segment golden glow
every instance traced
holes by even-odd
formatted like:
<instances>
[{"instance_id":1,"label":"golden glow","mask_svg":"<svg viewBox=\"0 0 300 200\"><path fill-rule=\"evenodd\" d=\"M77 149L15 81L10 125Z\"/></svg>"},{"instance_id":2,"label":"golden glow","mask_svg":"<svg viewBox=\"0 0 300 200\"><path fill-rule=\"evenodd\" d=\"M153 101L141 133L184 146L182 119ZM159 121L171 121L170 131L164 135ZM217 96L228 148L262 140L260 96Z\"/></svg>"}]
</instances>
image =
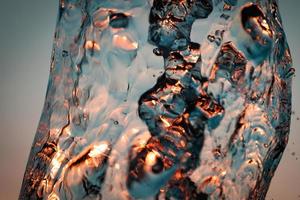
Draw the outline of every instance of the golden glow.
<instances>
[{"instance_id":1,"label":"golden glow","mask_svg":"<svg viewBox=\"0 0 300 200\"><path fill-rule=\"evenodd\" d=\"M144 148L146 146L147 142L147 140L140 140L138 144L138 148Z\"/></svg>"},{"instance_id":2,"label":"golden glow","mask_svg":"<svg viewBox=\"0 0 300 200\"><path fill-rule=\"evenodd\" d=\"M175 179L179 180L183 178L181 171L176 171L175 176L174 174Z\"/></svg>"},{"instance_id":3,"label":"golden glow","mask_svg":"<svg viewBox=\"0 0 300 200\"><path fill-rule=\"evenodd\" d=\"M213 67L211 71L211 73L209 79L210 80L214 80L216 78L216 74L218 69L218 67L215 63L215 65L213 65Z\"/></svg>"},{"instance_id":4,"label":"golden glow","mask_svg":"<svg viewBox=\"0 0 300 200\"><path fill-rule=\"evenodd\" d=\"M63 161L65 157L64 154L60 153L62 152L57 152L57 154L55 156L52 160L51 164L52 166L50 174L52 178L54 178L59 170L61 166L62 162Z\"/></svg>"},{"instance_id":5,"label":"golden glow","mask_svg":"<svg viewBox=\"0 0 300 200\"><path fill-rule=\"evenodd\" d=\"M156 161L157 154L156 156L157 153L151 151L151 152L148 153L145 160L147 166L151 166L155 165Z\"/></svg>"},{"instance_id":6,"label":"golden glow","mask_svg":"<svg viewBox=\"0 0 300 200\"><path fill-rule=\"evenodd\" d=\"M59 195L58 197L55 193L51 193L48 198L48 200L60 200Z\"/></svg>"},{"instance_id":7,"label":"golden glow","mask_svg":"<svg viewBox=\"0 0 300 200\"><path fill-rule=\"evenodd\" d=\"M176 94L179 94L181 92L182 88L183 87L181 87L179 82L178 82L174 85L177 87L171 87L172 92Z\"/></svg>"},{"instance_id":8,"label":"golden glow","mask_svg":"<svg viewBox=\"0 0 300 200\"><path fill-rule=\"evenodd\" d=\"M113 44L116 48L117 47L121 49L128 50L134 50L138 48L138 43L133 41L126 36L121 36L116 34L116 35L113 36Z\"/></svg>"},{"instance_id":9,"label":"golden glow","mask_svg":"<svg viewBox=\"0 0 300 200\"><path fill-rule=\"evenodd\" d=\"M170 127L171 125L166 119L161 116L160 115L160 119L161 119L165 126L166 127Z\"/></svg>"},{"instance_id":10,"label":"golden glow","mask_svg":"<svg viewBox=\"0 0 300 200\"><path fill-rule=\"evenodd\" d=\"M156 105L156 101L155 100L151 100L151 103L154 105Z\"/></svg>"},{"instance_id":11,"label":"golden glow","mask_svg":"<svg viewBox=\"0 0 300 200\"><path fill-rule=\"evenodd\" d=\"M85 45L85 49L94 50L100 51L100 46L97 42L89 40L87 41L86 41Z\"/></svg>"},{"instance_id":12,"label":"golden glow","mask_svg":"<svg viewBox=\"0 0 300 200\"><path fill-rule=\"evenodd\" d=\"M102 143L95 145L94 145L93 149L90 151L88 155L93 158L96 157L100 156L98 155L103 155L106 151L107 150L109 149L109 145L105 142L106 143Z\"/></svg>"},{"instance_id":13,"label":"golden glow","mask_svg":"<svg viewBox=\"0 0 300 200\"><path fill-rule=\"evenodd\" d=\"M221 172L221 176L225 176L226 175L226 171L225 170Z\"/></svg>"}]
</instances>

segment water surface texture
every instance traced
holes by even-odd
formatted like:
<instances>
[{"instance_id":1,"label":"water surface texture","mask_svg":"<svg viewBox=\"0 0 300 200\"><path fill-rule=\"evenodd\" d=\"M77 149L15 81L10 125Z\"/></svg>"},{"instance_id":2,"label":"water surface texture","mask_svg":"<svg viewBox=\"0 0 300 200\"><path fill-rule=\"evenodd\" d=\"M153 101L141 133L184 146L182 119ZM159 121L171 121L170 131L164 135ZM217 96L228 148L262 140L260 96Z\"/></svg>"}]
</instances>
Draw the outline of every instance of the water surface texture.
<instances>
[{"instance_id":1,"label":"water surface texture","mask_svg":"<svg viewBox=\"0 0 300 200\"><path fill-rule=\"evenodd\" d=\"M288 140L291 111L291 81L294 71L276 0L246 1L242 0L85 0L61 0L54 41L48 88L43 111L26 169L19 199L117 199L264 199L270 183Z\"/></svg>"}]
</instances>

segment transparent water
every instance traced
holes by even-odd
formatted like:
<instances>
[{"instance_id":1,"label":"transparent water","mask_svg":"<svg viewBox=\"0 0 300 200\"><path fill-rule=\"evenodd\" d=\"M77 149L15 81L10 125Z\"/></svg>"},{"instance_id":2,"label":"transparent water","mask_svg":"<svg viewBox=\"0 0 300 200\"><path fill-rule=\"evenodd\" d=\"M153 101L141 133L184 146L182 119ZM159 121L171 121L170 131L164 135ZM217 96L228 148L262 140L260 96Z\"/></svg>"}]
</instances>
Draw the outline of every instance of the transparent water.
<instances>
[{"instance_id":1,"label":"transparent water","mask_svg":"<svg viewBox=\"0 0 300 200\"><path fill-rule=\"evenodd\" d=\"M276 1L192 0L95 0L91 1L75 0L61 0L54 41L48 88L44 108L28 162L19 199L186 199L263 199L288 140L291 110L291 78L294 72Z\"/></svg>"}]
</instances>

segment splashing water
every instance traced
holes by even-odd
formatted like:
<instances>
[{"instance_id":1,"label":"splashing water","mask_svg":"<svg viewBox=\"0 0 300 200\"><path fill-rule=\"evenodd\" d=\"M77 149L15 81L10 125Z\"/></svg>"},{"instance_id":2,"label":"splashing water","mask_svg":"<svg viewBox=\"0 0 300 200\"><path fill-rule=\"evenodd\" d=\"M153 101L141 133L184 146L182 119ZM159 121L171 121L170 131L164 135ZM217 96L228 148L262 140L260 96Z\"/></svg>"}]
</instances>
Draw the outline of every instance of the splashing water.
<instances>
[{"instance_id":1,"label":"splashing water","mask_svg":"<svg viewBox=\"0 0 300 200\"><path fill-rule=\"evenodd\" d=\"M264 199L270 183L288 140L291 110L291 78L294 72L288 46L284 34L276 0L247 1L243 0L97 0L90 1L75 0L61 0L54 41L48 88L44 108L28 162L19 199L107 199L111 200L138 199Z\"/></svg>"}]
</instances>

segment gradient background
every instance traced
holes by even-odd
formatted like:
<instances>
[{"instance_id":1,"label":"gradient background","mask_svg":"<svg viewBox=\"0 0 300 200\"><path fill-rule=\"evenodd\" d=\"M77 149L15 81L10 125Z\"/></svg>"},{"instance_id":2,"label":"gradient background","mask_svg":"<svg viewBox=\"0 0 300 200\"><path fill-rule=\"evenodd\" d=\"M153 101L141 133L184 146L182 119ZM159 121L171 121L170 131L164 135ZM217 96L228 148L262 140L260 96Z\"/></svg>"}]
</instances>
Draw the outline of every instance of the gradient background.
<instances>
[{"instance_id":1,"label":"gradient background","mask_svg":"<svg viewBox=\"0 0 300 200\"><path fill-rule=\"evenodd\" d=\"M50 59L58 7L58 0L1 0L0 9L0 200L6 200L17 199L29 153L39 120L41 114L45 96L49 73ZM293 83L293 111L291 131L289 143L276 173L273 179L266 200L300 200L300 137L298 132L300 129L300 123L299 119L300 115L300 76L296 76ZM297 69L300 63L300 0L279 0L282 18L294 61L294 67Z\"/></svg>"}]
</instances>

